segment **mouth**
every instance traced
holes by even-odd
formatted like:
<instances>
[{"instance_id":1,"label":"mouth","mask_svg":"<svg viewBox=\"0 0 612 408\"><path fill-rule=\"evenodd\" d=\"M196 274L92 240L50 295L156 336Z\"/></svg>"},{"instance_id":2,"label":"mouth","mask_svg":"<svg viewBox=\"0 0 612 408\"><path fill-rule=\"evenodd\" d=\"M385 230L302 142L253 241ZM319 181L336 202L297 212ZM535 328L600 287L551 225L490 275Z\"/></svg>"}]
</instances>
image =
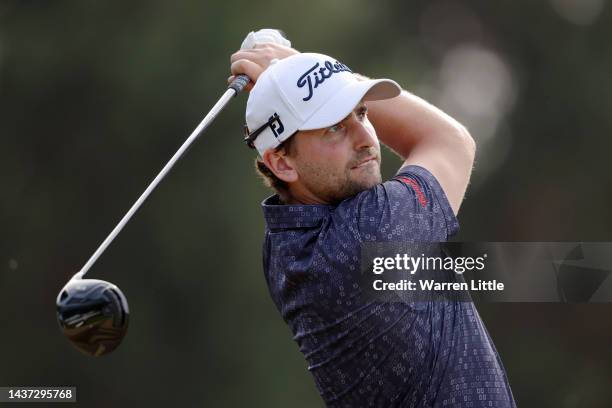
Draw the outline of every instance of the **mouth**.
<instances>
[{"instance_id":1,"label":"mouth","mask_svg":"<svg viewBox=\"0 0 612 408\"><path fill-rule=\"evenodd\" d=\"M370 156L361 161L356 165L350 168L353 169L357 169L363 167L364 167L373 163L377 163L377 157L375 156Z\"/></svg>"}]
</instances>

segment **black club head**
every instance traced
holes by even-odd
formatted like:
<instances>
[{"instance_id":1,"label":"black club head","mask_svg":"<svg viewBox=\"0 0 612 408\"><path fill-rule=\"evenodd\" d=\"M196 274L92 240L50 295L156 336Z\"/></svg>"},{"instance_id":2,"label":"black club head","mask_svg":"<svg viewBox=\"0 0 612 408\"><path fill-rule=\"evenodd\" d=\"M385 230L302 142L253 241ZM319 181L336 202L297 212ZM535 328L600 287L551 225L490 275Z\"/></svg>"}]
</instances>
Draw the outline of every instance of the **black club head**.
<instances>
[{"instance_id":1,"label":"black club head","mask_svg":"<svg viewBox=\"0 0 612 408\"><path fill-rule=\"evenodd\" d=\"M99 356L109 353L118 347L127 331L129 312L126 298L117 286L105 281L93 279L72 279L60 292L56 300L58 322L64 334L76 348L88 355Z\"/></svg>"}]
</instances>

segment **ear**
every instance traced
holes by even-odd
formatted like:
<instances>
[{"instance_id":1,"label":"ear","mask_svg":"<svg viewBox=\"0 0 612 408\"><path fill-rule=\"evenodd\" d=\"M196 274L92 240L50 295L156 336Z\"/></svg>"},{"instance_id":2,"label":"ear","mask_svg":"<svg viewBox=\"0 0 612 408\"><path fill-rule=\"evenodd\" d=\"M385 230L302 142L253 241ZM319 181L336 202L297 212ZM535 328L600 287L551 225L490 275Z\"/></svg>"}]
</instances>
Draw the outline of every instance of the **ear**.
<instances>
[{"instance_id":1,"label":"ear","mask_svg":"<svg viewBox=\"0 0 612 408\"><path fill-rule=\"evenodd\" d=\"M298 180L298 174L295 168L295 163L293 159L287 155L283 149L276 151L273 149L268 149L263 156L263 160L267 167L280 179L289 184Z\"/></svg>"}]
</instances>

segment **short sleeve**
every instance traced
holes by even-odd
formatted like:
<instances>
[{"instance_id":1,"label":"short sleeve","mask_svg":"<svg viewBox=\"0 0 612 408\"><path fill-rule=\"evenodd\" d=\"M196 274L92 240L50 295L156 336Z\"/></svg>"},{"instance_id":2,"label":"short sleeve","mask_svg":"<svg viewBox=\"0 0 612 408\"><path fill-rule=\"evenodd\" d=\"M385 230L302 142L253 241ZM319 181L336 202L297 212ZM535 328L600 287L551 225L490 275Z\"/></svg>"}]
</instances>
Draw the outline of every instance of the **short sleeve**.
<instances>
[{"instance_id":1,"label":"short sleeve","mask_svg":"<svg viewBox=\"0 0 612 408\"><path fill-rule=\"evenodd\" d=\"M402 168L392 179L360 193L354 197L341 203L338 208L340 214L352 217L357 233L361 241L385 242L390 241L425 242L445 241L459 231L459 223L440 184L432 174L423 167L411 165Z\"/></svg>"}]
</instances>

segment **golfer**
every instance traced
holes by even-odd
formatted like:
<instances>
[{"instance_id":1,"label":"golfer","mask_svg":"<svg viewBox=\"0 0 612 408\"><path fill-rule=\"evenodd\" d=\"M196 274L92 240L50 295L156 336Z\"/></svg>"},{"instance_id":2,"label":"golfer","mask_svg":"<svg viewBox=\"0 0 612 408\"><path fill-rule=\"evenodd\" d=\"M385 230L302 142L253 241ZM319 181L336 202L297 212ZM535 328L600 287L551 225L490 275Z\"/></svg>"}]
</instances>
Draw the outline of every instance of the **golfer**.
<instances>
[{"instance_id":1,"label":"golfer","mask_svg":"<svg viewBox=\"0 0 612 408\"><path fill-rule=\"evenodd\" d=\"M459 226L456 218L468 184L475 154L475 143L466 129L453 118L387 79L371 80L352 72L349 67L331 56L313 53L300 53L291 48L275 44L261 44L252 49L238 51L231 56L231 74L247 74L252 80L246 111L246 142L259 153L256 168L276 194L262 202L266 225L262 262L270 294L305 358L324 402L331 407L516 407L501 359L473 303L456 301L404 302L384 303L367 296L360 273L361 246L366 243L403 242L442 242L457 233ZM383 183L380 168L382 142L404 160L395 177Z\"/></svg>"}]
</instances>

